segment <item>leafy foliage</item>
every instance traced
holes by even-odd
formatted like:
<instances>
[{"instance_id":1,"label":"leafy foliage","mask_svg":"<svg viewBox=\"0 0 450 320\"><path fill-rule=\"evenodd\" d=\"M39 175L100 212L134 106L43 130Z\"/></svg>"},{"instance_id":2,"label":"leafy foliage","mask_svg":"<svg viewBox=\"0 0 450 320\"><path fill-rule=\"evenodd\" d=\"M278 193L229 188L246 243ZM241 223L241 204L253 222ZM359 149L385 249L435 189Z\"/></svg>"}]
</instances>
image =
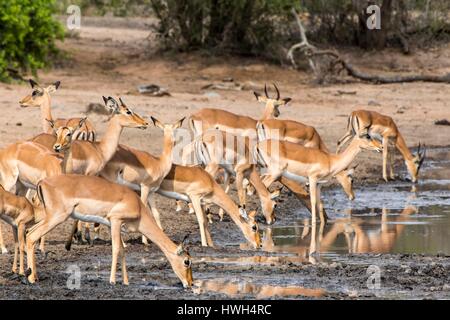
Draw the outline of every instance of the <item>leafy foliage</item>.
<instances>
[{"instance_id":1,"label":"leafy foliage","mask_svg":"<svg viewBox=\"0 0 450 320\"><path fill-rule=\"evenodd\" d=\"M4 81L10 78L11 70L18 70L35 72L37 69L42 68L49 64L51 56L56 52L55 39L63 39L64 33L62 26L51 17L54 10L54 1L50 0L0 0L0 80Z\"/></svg>"},{"instance_id":2,"label":"leafy foliage","mask_svg":"<svg viewBox=\"0 0 450 320\"><path fill-rule=\"evenodd\" d=\"M226 50L241 54L257 54L264 53L267 48L274 45L290 19L289 10L293 7L297 8L300 1L292 0L150 0L153 10L160 21L158 31L161 39L166 47L187 50L202 48L217 48L221 50Z\"/></svg>"}]
</instances>

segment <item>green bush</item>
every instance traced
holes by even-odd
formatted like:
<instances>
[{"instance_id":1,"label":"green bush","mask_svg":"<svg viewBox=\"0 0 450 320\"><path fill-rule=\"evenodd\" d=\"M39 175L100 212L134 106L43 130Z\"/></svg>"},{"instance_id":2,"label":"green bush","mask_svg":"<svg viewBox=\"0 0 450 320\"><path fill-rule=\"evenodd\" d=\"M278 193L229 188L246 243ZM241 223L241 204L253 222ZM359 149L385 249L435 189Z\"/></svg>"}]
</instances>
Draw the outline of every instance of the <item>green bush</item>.
<instances>
[{"instance_id":1,"label":"green bush","mask_svg":"<svg viewBox=\"0 0 450 320\"><path fill-rule=\"evenodd\" d=\"M34 73L39 69L49 65L52 57L57 51L55 44L55 39L63 39L64 34L64 30L61 24L52 18L52 14L54 11L54 0L0 0L0 80L5 81L9 80L11 75L11 70L23 71L26 72L30 71Z\"/></svg>"},{"instance_id":2,"label":"green bush","mask_svg":"<svg viewBox=\"0 0 450 320\"><path fill-rule=\"evenodd\" d=\"M299 0L150 0L153 10L160 22L157 30L166 48L174 48L184 50L189 50L201 48L214 48L241 54L258 55L268 53L267 49L275 45L282 40L280 36L285 30L292 18L289 12L292 7L299 8Z\"/></svg>"}]
</instances>

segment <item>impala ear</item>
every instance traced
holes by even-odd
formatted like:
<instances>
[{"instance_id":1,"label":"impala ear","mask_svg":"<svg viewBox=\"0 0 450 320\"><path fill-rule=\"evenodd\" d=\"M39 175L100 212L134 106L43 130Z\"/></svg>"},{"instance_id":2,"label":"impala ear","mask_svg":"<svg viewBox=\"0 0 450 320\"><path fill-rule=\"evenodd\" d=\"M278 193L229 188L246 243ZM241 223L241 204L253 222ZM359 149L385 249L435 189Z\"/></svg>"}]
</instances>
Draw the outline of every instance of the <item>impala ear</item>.
<instances>
[{"instance_id":1,"label":"impala ear","mask_svg":"<svg viewBox=\"0 0 450 320\"><path fill-rule=\"evenodd\" d=\"M157 119L152 116L151 117L151 118L153 122L154 125L159 128L163 130L164 130L164 125Z\"/></svg>"},{"instance_id":2,"label":"impala ear","mask_svg":"<svg viewBox=\"0 0 450 320\"><path fill-rule=\"evenodd\" d=\"M174 124L174 129L177 129L181 127L183 123L183 121L184 121L186 117L184 117L178 121Z\"/></svg>"},{"instance_id":3,"label":"impala ear","mask_svg":"<svg viewBox=\"0 0 450 320\"><path fill-rule=\"evenodd\" d=\"M177 248L177 255L180 256L184 254L184 253L188 253L187 246L187 241L189 237L189 233L187 234L186 234L182 241Z\"/></svg>"},{"instance_id":4,"label":"impala ear","mask_svg":"<svg viewBox=\"0 0 450 320\"><path fill-rule=\"evenodd\" d=\"M284 103L284 105L287 105L292 99L288 97L289 98L283 98L282 100Z\"/></svg>"},{"instance_id":5,"label":"impala ear","mask_svg":"<svg viewBox=\"0 0 450 320\"><path fill-rule=\"evenodd\" d=\"M48 86L46 89L47 92L50 93L54 92L58 89L60 85L60 81L56 81L56 82Z\"/></svg>"},{"instance_id":6,"label":"impala ear","mask_svg":"<svg viewBox=\"0 0 450 320\"><path fill-rule=\"evenodd\" d=\"M119 99L120 105L125 107L126 106L123 101L121 97L119 97Z\"/></svg>"},{"instance_id":7,"label":"impala ear","mask_svg":"<svg viewBox=\"0 0 450 320\"><path fill-rule=\"evenodd\" d=\"M107 98L103 96L102 97L105 104L106 109L110 111L110 112L114 114L114 113L118 113L119 107L119 105L115 99L109 96L108 98Z\"/></svg>"},{"instance_id":8,"label":"impala ear","mask_svg":"<svg viewBox=\"0 0 450 320\"><path fill-rule=\"evenodd\" d=\"M55 129L55 124L54 120L45 119L49 124L54 131Z\"/></svg>"},{"instance_id":9,"label":"impala ear","mask_svg":"<svg viewBox=\"0 0 450 320\"><path fill-rule=\"evenodd\" d=\"M33 79L29 79L29 81L31 88L38 87L39 86L37 82L36 83Z\"/></svg>"}]
</instances>

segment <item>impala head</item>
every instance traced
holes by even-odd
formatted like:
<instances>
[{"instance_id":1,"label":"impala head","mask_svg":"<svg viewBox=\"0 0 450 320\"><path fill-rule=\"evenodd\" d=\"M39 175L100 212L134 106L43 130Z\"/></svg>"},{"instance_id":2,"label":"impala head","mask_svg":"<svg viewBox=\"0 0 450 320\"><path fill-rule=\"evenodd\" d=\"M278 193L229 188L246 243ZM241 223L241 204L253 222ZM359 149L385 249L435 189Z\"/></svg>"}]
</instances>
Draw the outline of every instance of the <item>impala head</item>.
<instances>
[{"instance_id":1,"label":"impala head","mask_svg":"<svg viewBox=\"0 0 450 320\"><path fill-rule=\"evenodd\" d=\"M174 142L175 136L175 131L181 127L183 122L185 119L185 117L179 120L172 124L164 124L157 119L152 116L151 117L151 118L155 126L159 128L164 131L164 136L170 136Z\"/></svg>"},{"instance_id":2,"label":"impala head","mask_svg":"<svg viewBox=\"0 0 450 320\"><path fill-rule=\"evenodd\" d=\"M281 193L281 189L278 189L273 192L271 192L269 198L267 198L263 199L262 204L262 208L263 214L268 225L274 224L276 219L275 216L275 210L277 206L277 204L275 200Z\"/></svg>"},{"instance_id":3,"label":"impala head","mask_svg":"<svg viewBox=\"0 0 450 320\"><path fill-rule=\"evenodd\" d=\"M352 168L342 171L340 174L336 175L336 178L339 182L340 183L349 199L349 200L353 200L355 199L355 195L353 189L353 176L356 169L357 165Z\"/></svg>"},{"instance_id":4,"label":"impala head","mask_svg":"<svg viewBox=\"0 0 450 320\"><path fill-rule=\"evenodd\" d=\"M381 142L377 140L372 138L368 133L362 133L356 136L359 142L360 142L359 146L363 149L368 150L380 152L384 149Z\"/></svg>"},{"instance_id":5,"label":"impala head","mask_svg":"<svg viewBox=\"0 0 450 320\"><path fill-rule=\"evenodd\" d=\"M412 182L417 182L419 171L421 167L422 166L426 156L426 148L424 144L423 149L421 147L421 143L419 142L417 153L412 156L414 157L410 160L405 161L408 171L411 177Z\"/></svg>"},{"instance_id":6,"label":"impala head","mask_svg":"<svg viewBox=\"0 0 450 320\"><path fill-rule=\"evenodd\" d=\"M239 209L240 215L240 219L243 224L243 232L246 238L253 246L256 249L261 247L261 239L260 237L258 224L255 219L258 212L254 210L248 213L246 213L245 209L241 207Z\"/></svg>"},{"instance_id":7,"label":"impala head","mask_svg":"<svg viewBox=\"0 0 450 320\"><path fill-rule=\"evenodd\" d=\"M191 287L193 283L192 268L192 261L188 251L187 245L186 247L188 235L186 235L183 240L178 246L176 250L174 258L169 258L169 262L170 262L174 271L181 281L185 288Z\"/></svg>"},{"instance_id":8,"label":"impala head","mask_svg":"<svg viewBox=\"0 0 450 320\"><path fill-rule=\"evenodd\" d=\"M57 128L55 128L55 125L53 120L47 120L54 131L54 132L56 136L56 141L53 147L54 151L56 152L60 152L68 149L70 146L72 142L74 133L80 129L84 124L88 117L84 117L86 118L81 119L76 127L72 127L64 126Z\"/></svg>"},{"instance_id":9,"label":"impala head","mask_svg":"<svg viewBox=\"0 0 450 320\"><path fill-rule=\"evenodd\" d=\"M40 86L33 80L29 78L30 87L31 85L32 90L31 94L26 96L19 101L20 107L39 107L50 99L50 93L54 92L58 89L60 85L60 80L54 83L45 88Z\"/></svg>"},{"instance_id":10,"label":"impala head","mask_svg":"<svg viewBox=\"0 0 450 320\"><path fill-rule=\"evenodd\" d=\"M280 114L279 107L285 105L291 101L291 98L285 98L281 99L280 97L280 93L278 88L275 83L273 85L276 91L276 96L275 98L269 97L267 87L266 83L264 89L265 97L256 92L254 92L255 98L256 96L257 101L264 103L265 103L265 107L264 118L274 117L277 118Z\"/></svg>"},{"instance_id":11,"label":"impala head","mask_svg":"<svg viewBox=\"0 0 450 320\"><path fill-rule=\"evenodd\" d=\"M105 108L111 112L113 118L118 119L122 127L126 127L144 129L148 128L148 122L141 117L141 116L134 112L127 106L125 104L121 98L119 98L119 104L115 99L111 97L107 98L103 96L103 100L105 104Z\"/></svg>"}]
</instances>

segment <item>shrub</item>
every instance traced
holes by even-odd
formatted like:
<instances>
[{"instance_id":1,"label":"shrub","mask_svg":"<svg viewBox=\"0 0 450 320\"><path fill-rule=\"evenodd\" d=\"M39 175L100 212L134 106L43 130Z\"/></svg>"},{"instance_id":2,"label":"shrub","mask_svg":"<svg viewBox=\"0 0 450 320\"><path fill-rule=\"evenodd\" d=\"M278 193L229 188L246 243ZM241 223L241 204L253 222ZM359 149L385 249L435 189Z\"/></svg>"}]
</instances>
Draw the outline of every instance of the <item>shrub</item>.
<instances>
[{"instance_id":1,"label":"shrub","mask_svg":"<svg viewBox=\"0 0 450 320\"><path fill-rule=\"evenodd\" d=\"M5 81L10 79L11 75L14 70L27 72L30 71L34 73L39 69L45 67L51 62L51 58L57 51L55 44L55 39L63 39L64 31L60 23L53 19L52 14L54 11L54 0L0 0L0 80Z\"/></svg>"}]
</instances>

